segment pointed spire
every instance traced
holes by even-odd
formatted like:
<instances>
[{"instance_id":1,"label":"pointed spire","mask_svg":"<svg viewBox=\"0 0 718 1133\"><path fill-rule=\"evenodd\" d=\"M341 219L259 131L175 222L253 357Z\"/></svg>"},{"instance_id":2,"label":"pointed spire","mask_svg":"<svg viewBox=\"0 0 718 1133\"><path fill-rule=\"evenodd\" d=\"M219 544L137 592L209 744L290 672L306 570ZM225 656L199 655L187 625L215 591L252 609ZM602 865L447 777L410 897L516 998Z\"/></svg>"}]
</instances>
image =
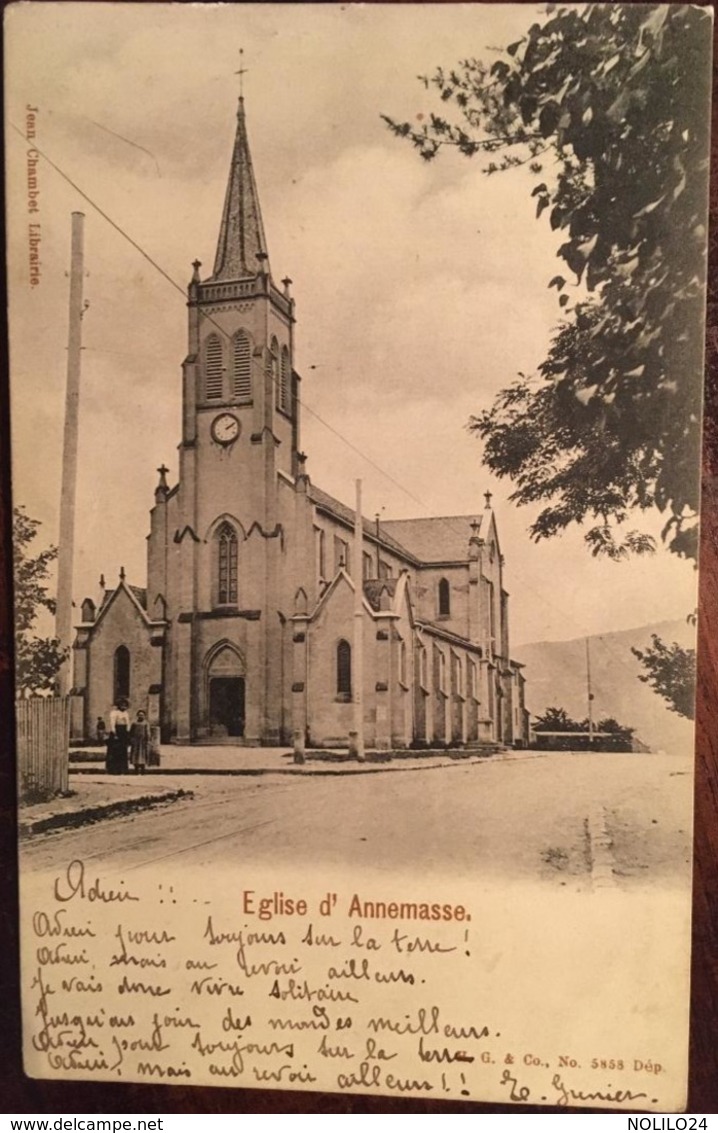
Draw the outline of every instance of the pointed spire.
<instances>
[{"instance_id":1,"label":"pointed spire","mask_svg":"<svg viewBox=\"0 0 718 1133\"><path fill-rule=\"evenodd\" d=\"M256 276L260 270L268 271L268 253L249 147L244 108L244 99L240 96L237 115L237 128L213 272L211 281L234 280L248 276Z\"/></svg>"}]
</instances>

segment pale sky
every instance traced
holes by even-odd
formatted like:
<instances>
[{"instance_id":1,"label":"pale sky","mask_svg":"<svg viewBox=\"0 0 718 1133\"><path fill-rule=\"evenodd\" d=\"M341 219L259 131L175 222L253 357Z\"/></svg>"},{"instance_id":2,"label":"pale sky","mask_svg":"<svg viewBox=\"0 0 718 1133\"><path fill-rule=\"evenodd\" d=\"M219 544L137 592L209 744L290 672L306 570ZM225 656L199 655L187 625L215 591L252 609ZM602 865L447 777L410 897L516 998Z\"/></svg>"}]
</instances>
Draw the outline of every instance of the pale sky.
<instances>
[{"instance_id":1,"label":"pale sky","mask_svg":"<svg viewBox=\"0 0 718 1133\"><path fill-rule=\"evenodd\" d=\"M515 40L536 16L531 5L190 5L33 3L6 9L6 116L23 131L27 106L37 107L37 145L185 290L195 257L211 272L234 134L240 45L244 48L246 110L273 277L291 276L297 305L297 367L303 378L303 444L312 481L351 504L359 476L368 516L383 508L385 518L479 513L491 488L506 562L513 642L568 638L684 616L694 607L695 572L670 554L619 564L591 559L578 531L535 546L526 532L533 515L506 502L512 486L494 480L481 465L481 444L465 430L470 414L490 405L496 392L541 362L560 309L547 281L557 272L555 235L535 215L528 177L522 169L487 178L478 162L447 152L428 165L386 129L380 114L415 119L441 107L415 77ZM26 212L27 142L7 126L14 499L43 522L42 542L57 539L67 330L70 213L85 211L85 299L74 599L95 593L101 571L114 584L121 564L134 584L145 584L145 538L159 463L165 461L175 482L180 424L181 364L187 350L184 298L49 165L39 164L39 215ZM28 222L41 222L41 282L29 287ZM401 490L318 421L310 408L412 494ZM636 521L658 533L660 516Z\"/></svg>"}]
</instances>

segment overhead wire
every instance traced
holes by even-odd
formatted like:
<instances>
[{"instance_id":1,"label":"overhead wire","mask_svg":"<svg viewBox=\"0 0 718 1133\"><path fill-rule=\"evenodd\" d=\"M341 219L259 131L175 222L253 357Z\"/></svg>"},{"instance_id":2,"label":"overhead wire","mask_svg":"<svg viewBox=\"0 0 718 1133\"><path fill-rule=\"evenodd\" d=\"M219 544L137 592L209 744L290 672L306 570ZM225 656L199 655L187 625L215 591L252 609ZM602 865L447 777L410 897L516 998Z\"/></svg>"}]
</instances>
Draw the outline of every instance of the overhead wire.
<instances>
[{"instance_id":1,"label":"overhead wire","mask_svg":"<svg viewBox=\"0 0 718 1133\"><path fill-rule=\"evenodd\" d=\"M34 149L48 164L114 230L128 242L133 248L175 290L181 294L186 304L187 289L179 283L116 221L55 161L34 142ZM424 510L431 511L430 506L383 468L315 410L303 399L296 395L296 402L325 428L376 471ZM460 534L468 541L465 530L452 522L450 517L430 517L439 522L454 534ZM231 336L211 314L201 310L200 315L214 326L229 344ZM543 603L552 607L565 619L565 611L529 584L525 583L530 590L538 596ZM281 380L269 371L268 375L279 392ZM25 133L12 121L10 127L25 141Z\"/></svg>"}]
</instances>

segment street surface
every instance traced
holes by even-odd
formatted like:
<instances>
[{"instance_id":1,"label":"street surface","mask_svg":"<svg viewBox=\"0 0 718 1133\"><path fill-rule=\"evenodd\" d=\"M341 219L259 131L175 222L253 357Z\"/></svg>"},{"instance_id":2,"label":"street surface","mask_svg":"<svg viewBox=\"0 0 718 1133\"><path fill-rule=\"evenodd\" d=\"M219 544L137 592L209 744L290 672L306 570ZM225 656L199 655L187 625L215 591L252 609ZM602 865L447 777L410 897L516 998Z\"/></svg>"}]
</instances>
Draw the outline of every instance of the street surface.
<instances>
[{"instance_id":1,"label":"street surface","mask_svg":"<svg viewBox=\"0 0 718 1133\"><path fill-rule=\"evenodd\" d=\"M679 755L532 753L511 753L476 763L377 771L367 774L284 776L272 773L248 777L193 775L157 777L156 786L192 790L195 796L152 811L110 819L75 830L64 830L36 837L22 846L22 867L28 870L45 870L76 858L129 870L162 866L204 868L260 863L277 868L285 864L410 871L421 876L449 872L493 880L525 881L574 890L590 890L593 855L590 833L599 818L610 842L610 866L618 888L684 886L690 877L692 781L691 761Z\"/></svg>"}]
</instances>

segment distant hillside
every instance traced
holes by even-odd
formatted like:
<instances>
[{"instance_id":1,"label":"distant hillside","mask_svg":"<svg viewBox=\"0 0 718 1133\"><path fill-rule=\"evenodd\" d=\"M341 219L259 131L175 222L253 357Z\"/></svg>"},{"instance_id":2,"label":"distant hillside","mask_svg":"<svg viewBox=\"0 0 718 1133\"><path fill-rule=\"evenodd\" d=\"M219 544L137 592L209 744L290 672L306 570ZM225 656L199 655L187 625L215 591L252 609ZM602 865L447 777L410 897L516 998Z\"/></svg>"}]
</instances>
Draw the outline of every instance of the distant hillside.
<instances>
[{"instance_id":1,"label":"distant hillside","mask_svg":"<svg viewBox=\"0 0 718 1133\"><path fill-rule=\"evenodd\" d=\"M663 622L589 637L590 648L594 719L611 716L627 726L634 727L638 736L654 750L674 751L692 747L692 724L667 708L664 700L638 679L638 674L644 670L631 652L632 645L641 648L650 645L651 634L656 633L665 641L687 646L694 645L694 628L684 620ZM525 665L527 707L533 715L542 714L548 706L563 707L574 718L583 719L587 716L585 638L564 641L531 643L512 648L512 656Z\"/></svg>"}]
</instances>

